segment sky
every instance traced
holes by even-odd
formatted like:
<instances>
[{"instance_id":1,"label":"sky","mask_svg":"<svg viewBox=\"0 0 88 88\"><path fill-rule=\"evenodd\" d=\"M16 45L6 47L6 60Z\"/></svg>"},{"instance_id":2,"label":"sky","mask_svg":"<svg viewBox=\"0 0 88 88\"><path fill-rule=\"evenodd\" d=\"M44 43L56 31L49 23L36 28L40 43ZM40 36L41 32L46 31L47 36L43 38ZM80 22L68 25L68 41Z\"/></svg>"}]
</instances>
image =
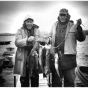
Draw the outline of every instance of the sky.
<instances>
[{"instance_id":1,"label":"sky","mask_svg":"<svg viewBox=\"0 0 88 88\"><path fill-rule=\"evenodd\" d=\"M88 28L88 1L0 1L0 33L16 33L18 29L22 27L23 21L24 21L26 16L29 15L34 19L34 23L38 25L39 25L39 30L43 31L50 32L50 30L54 22L55 23L57 20L57 16L58 18L59 11L61 8L65 8L68 9L69 13L71 16L71 20L73 20L76 24L76 20L80 18L82 19L82 24L83 30L87 30Z\"/></svg>"}]
</instances>

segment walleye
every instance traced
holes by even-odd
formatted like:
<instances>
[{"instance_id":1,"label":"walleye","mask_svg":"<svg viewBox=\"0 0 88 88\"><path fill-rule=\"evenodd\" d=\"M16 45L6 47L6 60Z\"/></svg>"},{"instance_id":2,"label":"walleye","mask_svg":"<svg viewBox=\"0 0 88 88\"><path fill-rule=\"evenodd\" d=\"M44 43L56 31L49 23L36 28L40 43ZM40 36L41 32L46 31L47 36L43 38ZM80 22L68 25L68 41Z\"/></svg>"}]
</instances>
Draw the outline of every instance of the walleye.
<instances>
[{"instance_id":1,"label":"walleye","mask_svg":"<svg viewBox=\"0 0 88 88\"><path fill-rule=\"evenodd\" d=\"M56 71L59 77L60 77L59 69L58 65L59 63L58 62L59 58L57 53L56 52L54 56L55 60L55 63L54 63Z\"/></svg>"}]
</instances>

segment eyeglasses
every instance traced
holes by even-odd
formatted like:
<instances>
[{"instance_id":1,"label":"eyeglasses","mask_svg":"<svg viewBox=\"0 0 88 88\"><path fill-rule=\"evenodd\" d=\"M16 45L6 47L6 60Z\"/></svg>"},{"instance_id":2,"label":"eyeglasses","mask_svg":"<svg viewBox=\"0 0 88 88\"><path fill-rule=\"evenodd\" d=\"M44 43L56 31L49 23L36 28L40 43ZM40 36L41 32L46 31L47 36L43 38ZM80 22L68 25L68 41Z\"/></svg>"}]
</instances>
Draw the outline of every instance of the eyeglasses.
<instances>
[{"instance_id":1,"label":"eyeglasses","mask_svg":"<svg viewBox=\"0 0 88 88\"><path fill-rule=\"evenodd\" d=\"M67 14L60 14L60 16L67 16Z\"/></svg>"}]
</instances>

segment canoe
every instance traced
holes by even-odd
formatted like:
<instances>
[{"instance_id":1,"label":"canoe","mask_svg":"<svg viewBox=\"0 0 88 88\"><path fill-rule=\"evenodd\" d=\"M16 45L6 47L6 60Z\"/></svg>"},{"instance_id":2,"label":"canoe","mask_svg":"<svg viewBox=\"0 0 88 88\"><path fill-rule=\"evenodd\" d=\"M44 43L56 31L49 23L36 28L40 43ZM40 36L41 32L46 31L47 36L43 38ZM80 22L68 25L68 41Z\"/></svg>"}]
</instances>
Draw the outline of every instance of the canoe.
<instances>
[{"instance_id":1,"label":"canoe","mask_svg":"<svg viewBox=\"0 0 88 88\"><path fill-rule=\"evenodd\" d=\"M76 70L76 74L77 76L86 88L87 86L88 88L88 67L86 66L78 66Z\"/></svg>"}]
</instances>

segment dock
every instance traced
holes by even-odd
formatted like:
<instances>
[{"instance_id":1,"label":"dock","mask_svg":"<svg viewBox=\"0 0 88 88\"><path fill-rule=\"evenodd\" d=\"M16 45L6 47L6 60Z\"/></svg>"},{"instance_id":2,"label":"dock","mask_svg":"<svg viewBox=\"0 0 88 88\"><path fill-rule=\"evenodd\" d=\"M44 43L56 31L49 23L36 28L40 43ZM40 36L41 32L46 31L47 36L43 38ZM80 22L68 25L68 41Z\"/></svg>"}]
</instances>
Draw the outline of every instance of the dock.
<instances>
[{"instance_id":1,"label":"dock","mask_svg":"<svg viewBox=\"0 0 88 88\"><path fill-rule=\"evenodd\" d=\"M48 83L47 78L43 78L43 74L39 74L39 87L43 87L48 88L48 84L46 83ZM20 80L20 76L18 76L18 81L17 79L16 87L21 87Z\"/></svg>"}]
</instances>

